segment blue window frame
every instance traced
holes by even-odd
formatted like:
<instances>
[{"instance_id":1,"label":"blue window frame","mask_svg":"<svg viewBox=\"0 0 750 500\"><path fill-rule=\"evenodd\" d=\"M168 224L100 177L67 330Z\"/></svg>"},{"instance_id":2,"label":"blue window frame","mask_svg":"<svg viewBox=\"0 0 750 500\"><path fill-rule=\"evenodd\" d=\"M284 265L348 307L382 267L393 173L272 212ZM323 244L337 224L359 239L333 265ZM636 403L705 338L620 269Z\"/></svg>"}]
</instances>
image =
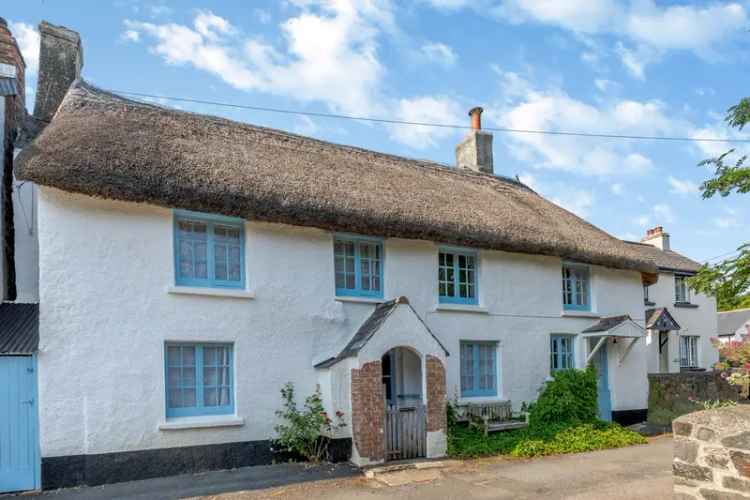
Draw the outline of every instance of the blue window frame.
<instances>
[{"instance_id":1,"label":"blue window frame","mask_svg":"<svg viewBox=\"0 0 750 500\"><path fill-rule=\"evenodd\" d=\"M460 380L462 397L485 396L497 396L497 342L489 342L461 341L460 346Z\"/></svg>"},{"instance_id":2,"label":"blue window frame","mask_svg":"<svg viewBox=\"0 0 750 500\"><path fill-rule=\"evenodd\" d=\"M438 285L439 303L467 304L474 305L478 304L478 270L477 265L478 257L476 252L447 249L439 250Z\"/></svg>"},{"instance_id":3,"label":"blue window frame","mask_svg":"<svg viewBox=\"0 0 750 500\"><path fill-rule=\"evenodd\" d=\"M575 368L574 347L574 335L551 335L550 340L551 363L550 367L552 372L559 370Z\"/></svg>"},{"instance_id":4,"label":"blue window frame","mask_svg":"<svg viewBox=\"0 0 750 500\"><path fill-rule=\"evenodd\" d=\"M590 311L591 307L590 292L590 269L587 265L564 263L562 267L562 284L563 304L565 310L573 310Z\"/></svg>"},{"instance_id":5,"label":"blue window frame","mask_svg":"<svg viewBox=\"0 0 750 500\"><path fill-rule=\"evenodd\" d=\"M175 417L205 415L232 414L234 410L232 346L228 344L205 344L167 343L165 347L166 395L166 417Z\"/></svg>"},{"instance_id":6,"label":"blue window frame","mask_svg":"<svg viewBox=\"0 0 750 500\"><path fill-rule=\"evenodd\" d=\"M335 235L334 242L335 290L337 296L358 296L383 298L383 279L384 259L383 244L382 240L346 235Z\"/></svg>"},{"instance_id":7,"label":"blue window frame","mask_svg":"<svg viewBox=\"0 0 750 500\"><path fill-rule=\"evenodd\" d=\"M244 288L245 279L244 258L244 222L240 219L182 211L176 211L174 217L175 283L180 286L216 287L221 288Z\"/></svg>"}]
</instances>

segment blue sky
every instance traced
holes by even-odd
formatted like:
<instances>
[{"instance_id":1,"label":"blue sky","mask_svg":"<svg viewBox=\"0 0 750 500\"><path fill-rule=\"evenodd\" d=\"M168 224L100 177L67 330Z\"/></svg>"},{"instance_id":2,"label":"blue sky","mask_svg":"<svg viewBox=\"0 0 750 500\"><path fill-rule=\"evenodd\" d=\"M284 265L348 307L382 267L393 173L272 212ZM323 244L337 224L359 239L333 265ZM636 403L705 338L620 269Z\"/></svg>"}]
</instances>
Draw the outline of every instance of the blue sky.
<instances>
[{"instance_id":1,"label":"blue sky","mask_svg":"<svg viewBox=\"0 0 750 500\"><path fill-rule=\"evenodd\" d=\"M24 53L30 70L29 86L35 85L38 38L34 27L43 19L81 32L85 55L84 78L109 89L318 112L329 112L413 121L468 124L467 110L474 106L483 105L485 126L663 136L750 138L723 125L724 110L750 93L747 70L750 44L750 2L654 2L650 0L424 0L412 2L390 0L324 0L176 2L114 0L66 2L31 0L7 4L0 14L8 19ZM495 173L519 177L542 194L618 237L638 240L647 228L660 223L672 236L672 247L700 261L731 251L748 238L748 195L703 201L697 188L710 173L695 164L730 147L714 143L660 142L495 133ZM465 132L451 129L385 125L223 108L164 101L169 105L382 151L454 164L454 147Z\"/></svg>"}]
</instances>

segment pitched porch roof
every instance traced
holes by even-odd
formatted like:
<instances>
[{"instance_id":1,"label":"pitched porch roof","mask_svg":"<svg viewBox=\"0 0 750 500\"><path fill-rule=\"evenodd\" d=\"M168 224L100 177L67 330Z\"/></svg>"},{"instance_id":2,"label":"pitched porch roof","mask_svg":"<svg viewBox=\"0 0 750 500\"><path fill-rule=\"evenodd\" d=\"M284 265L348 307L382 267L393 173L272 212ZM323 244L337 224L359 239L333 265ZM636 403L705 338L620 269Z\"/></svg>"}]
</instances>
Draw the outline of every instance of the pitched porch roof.
<instances>
[{"instance_id":1,"label":"pitched porch roof","mask_svg":"<svg viewBox=\"0 0 750 500\"><path fill-rule=\"evenodd\" d=\"M657 330L681 330L680 326L669 312L667 308L656 308L654 309L650 309L646 311L646 329Z\"/></svg>"},{"instance_id":2,"label":"pitched porch roof","mask_svg":"<svg viewBox=\"0 0 750 500\"><path fill-rule=\"evenodd\" d=\"M644 329L632 320L629 315L620 315L616 316L602 318L595 324L590 327L583 330L582 335L587 337L598 336L623 337L634 338L641 338L644 334Z\"/></svg>"},{"instance_id":3,"label":"pitched porch roof","mask_svg":"<svg viewBox=\"0 0 750 500\"><path fill-rule=\"evenodd\" d=\"M346 358L356 356L359 352L378 331L383 325L391 314L401 305L407 306L412 312L423 326L426 331L437 343L447 356L449 353L447 350L409 303L408 298L401 296L394 299L377 305L377 306L371 314L363 323L344 348L336 355L316 364L314 368L327 368L333 365L339 361Z\"/></svg>"},{"instance_id":4,"label":"pitched porch roof","mask_svg":"<svg viewBox=\"0 0 750 500\"><path fill-rule=\"evenodd\" d=\"M30 303L0 303L0 354L33 354L38 350L39 336L38 319L39 305Z\"/></svg>"}]
</instances>

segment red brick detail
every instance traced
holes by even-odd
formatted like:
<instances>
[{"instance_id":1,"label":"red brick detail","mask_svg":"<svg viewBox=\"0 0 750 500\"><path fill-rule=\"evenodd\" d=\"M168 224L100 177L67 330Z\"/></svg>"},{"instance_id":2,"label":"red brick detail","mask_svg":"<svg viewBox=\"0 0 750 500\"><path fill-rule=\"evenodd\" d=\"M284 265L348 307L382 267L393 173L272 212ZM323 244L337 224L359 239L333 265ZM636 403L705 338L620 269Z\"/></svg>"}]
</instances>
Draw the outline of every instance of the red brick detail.
<instances>
[{"instance_id":1,"label":"red brick detail","mask_svg":"<svg viewBox=\"0 0 750 500\"><path fill-rule=\"evenodd\" d=\"M4 20L0 17L0 63L11 65L16 67L16 81L19 95L12 98L13 102L9 110L6 110L6 119L19 126L24 116L25 90L25 64L16 40L13 36Z\"/></svg>"},{"instance_id":2,"label":"red brick detail","mask_svg":"<svg viewBox=\"0 0 750 500\"><path fill-rule=\"evenodd\" d=\"M427 355L426 360L426 367L427 415L427 428L428 432L443 431L447 431L447 419L446 380L445 369L440 359L433 356Z\"/></svg>"},{"instance_id":3,"label":"red brick detail","mask_svg":"<svg viewBox=\"0 0 750 500\"><path fill-rule=\"evenodd\" d=\"M352 369L351 379L352 413L352 424L353 438L360 456L375 461L382 461L385 457L384 429L385 421L385 390L382 381L382 369L380 360L364 364L361 369Z\"/></svg>"}]
</instances>

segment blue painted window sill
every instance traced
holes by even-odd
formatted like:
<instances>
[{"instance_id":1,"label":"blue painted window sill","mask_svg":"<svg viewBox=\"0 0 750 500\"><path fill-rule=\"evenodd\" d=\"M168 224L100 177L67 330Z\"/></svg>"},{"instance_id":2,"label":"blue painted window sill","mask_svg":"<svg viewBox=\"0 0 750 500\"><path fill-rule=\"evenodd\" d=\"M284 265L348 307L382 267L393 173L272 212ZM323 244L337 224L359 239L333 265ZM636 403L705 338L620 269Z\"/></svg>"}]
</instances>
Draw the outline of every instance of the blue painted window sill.
<instances>
[{"instance_id":1,"label":"blue painted window sill","mask_svg":"<svg viewBox=\"0 0 750 500\"><path fill-rule=\"evenodd\" d=\"M178 286L169 286L167 290L168 294L181 295L194 295L201 296L220 297L244 299L254 299L255 295L254 292L241 289L228 289L218 288L200 287Z\"/></svg>"},{"instance_id":2,"label":"blue painted window sill","mask_svg":"<svg viewBox=\"0 0 750 500\"><path fill-rule=\"evenodd\" d=\"M210 428L233 427L243 426L246 423L244 418L231 415L220 415L218 416L179 417L171 418L159 424L159 430L165 431L176 430Z\"/></svg>"},{"instance_id":3,"label":"blue painted window sill","mask_svg":"<svg viewBox=\"0 0 750 500\"><path fill-rule=\"evenodd\" d=\"M487 308L476 305L464 304L460 304L440 303L435 307L435 311L462 312L488 314L489 312Z\"/></svg>"},{"instance_id":4,"label":"blue painted window sill","mask_svg":"<svg viewBox=\"0 0 750 500\"><path fill-rule=\"evenodd\" d=\"M675 302L673 307L682 308L697 308L700 307L696 304L691 303L687 302Z\"/></svg>"}]
</instances>

